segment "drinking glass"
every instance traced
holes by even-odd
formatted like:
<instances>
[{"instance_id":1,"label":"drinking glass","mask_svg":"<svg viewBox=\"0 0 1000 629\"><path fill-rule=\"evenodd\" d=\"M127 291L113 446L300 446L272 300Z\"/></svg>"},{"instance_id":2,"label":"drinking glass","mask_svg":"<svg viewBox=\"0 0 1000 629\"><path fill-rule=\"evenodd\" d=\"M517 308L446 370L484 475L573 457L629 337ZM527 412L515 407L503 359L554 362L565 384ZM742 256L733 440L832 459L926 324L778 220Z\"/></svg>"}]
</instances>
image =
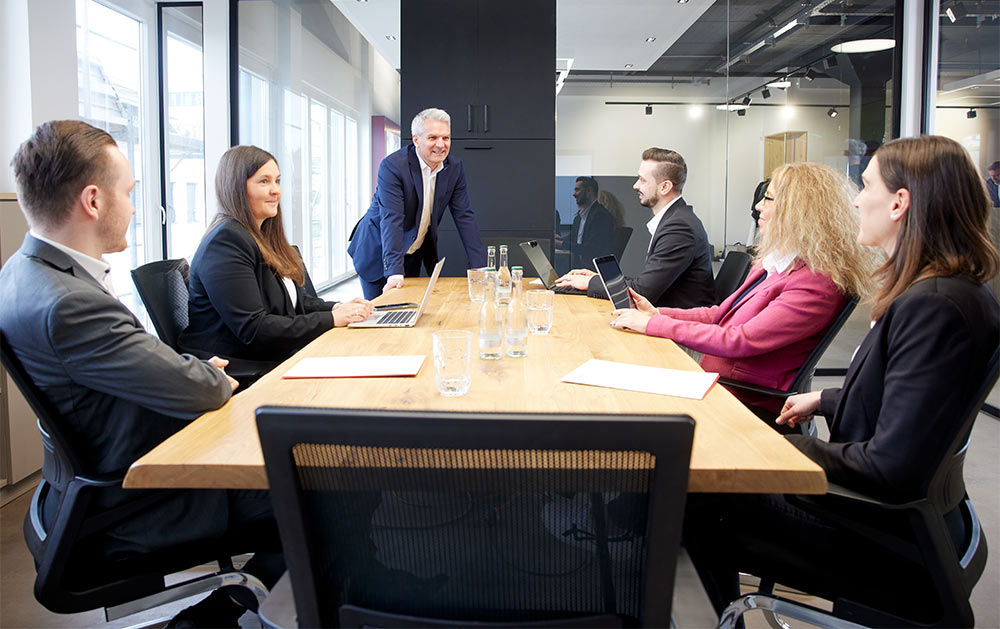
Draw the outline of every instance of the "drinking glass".
<instances>
[{"instance_id":1,"label":"drinking glass","mask_svg":"<svg viewBox=\"0 0 1000 629\"><path fill-rule=\"evenodd\" d=\"M468 269L467 273L468 279L468 288L470 300L477 303L481 303L484 298L484 291L485 269L481 268L475 269Z\"/></svg>"},{"instance_id":2,"label":"drinking glass","mask_svg":"<svg viewBox=\"0 0 1000 629\"><path fill-rule=\"evenodd\" d=\"M472 362L472 332L465 330L443 330L432 333L433 353L436 385L440 393L445 396L461 396L467 393L471 384Z\"/></svg>"},{"instance_id":3,"label":"drinking glass","mask_svg":"<svg viewBox=\"0 0 1000 629\"><path fill-rule=\"evenodd\" d=\"M550 290L529 290L526 294L528 328L531 333L539 335L547 334L551 329L553 321L554 292Z\"/></svg>"}]
</instances>

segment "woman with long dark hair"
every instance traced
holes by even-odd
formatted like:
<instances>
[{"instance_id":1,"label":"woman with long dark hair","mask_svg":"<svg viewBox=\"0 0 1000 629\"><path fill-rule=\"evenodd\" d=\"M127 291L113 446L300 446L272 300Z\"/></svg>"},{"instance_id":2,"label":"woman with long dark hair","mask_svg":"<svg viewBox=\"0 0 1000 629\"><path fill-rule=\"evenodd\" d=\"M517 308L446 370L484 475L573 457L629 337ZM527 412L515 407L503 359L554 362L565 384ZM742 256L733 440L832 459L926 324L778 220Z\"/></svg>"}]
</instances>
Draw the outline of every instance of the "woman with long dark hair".
<instances>
[{"instance_id":1,"label":"woman with long dark hair","mask_svg":"<svg viewBox=\"0 0 1000 629\"><path fill-rule=\"evenodd\" d=\"M367 318L373 309L371 303L359 298L343 303L329 302L304 294L305 271L302 259L288 242L283 229L281 206L280 172L275 159L270 153L253 146L235 146L222 155L217 171L216 186L219 209L192 260L189 290L189 324L178 340L182 348L198 356L218 355L230 360L229 371L244 383L255 380L325 331Z\"/></svg>"},{"instance_id":2,"label":"woman with long dark hair","mask_svg":"<svg viewBox=\"0 0 1000 629\"><path fill-rule=\"evenodd\" d=\"M787 438L824 469L830 482L895 504L926 497L931 479L944 460L963 423L960 411L971 403L1000 340L1000 303L984 283L996 274L1000 260L988 237L989 203L968 153L952 139L932 136L896 140L878 149L863 174L864 188L853 202L860 212L859 243L881 248L888 257L876 275L882 285L872 305L873 326L853 358L842 388L798 395L787 399L777 422L792 424L811 420L816 412L825 415L831 428L829 441L793 434ZM779 496L689 498L685 532L687 547L718 610L738 596L737 571L743 570L831 600L842 597L908 616L933 613L935 587L919 564L851 532L837 522L802 509ZM966 534L957 511L942 516L957 540ZM870 527L881 526L857 511L839 515Z\"/></svg>"}]
</instances>

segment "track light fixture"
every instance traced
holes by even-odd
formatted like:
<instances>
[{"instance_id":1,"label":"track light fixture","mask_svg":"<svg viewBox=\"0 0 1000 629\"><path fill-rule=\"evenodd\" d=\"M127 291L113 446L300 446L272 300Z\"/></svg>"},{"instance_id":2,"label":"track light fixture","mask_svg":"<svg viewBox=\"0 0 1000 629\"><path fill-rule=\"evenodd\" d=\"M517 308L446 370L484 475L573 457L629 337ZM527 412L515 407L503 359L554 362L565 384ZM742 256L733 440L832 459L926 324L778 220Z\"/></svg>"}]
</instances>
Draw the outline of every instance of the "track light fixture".
<instances>
[{"instance_id":1,"label":"track light fixture","mask_svg":"<svg viewBox=\"0 0 1000 629\"><path fill-rule=\"evenodd\" d=\"M653 111L653 109L652 105L647 104L645 108L645 115L652 115Z\"/></svg>"},{"instance_id":2,"label":"track light fixture","mask_svg":"<svg viewBox=\"0 0 1000 629\"><path fill-rule=\"evenodd\" d=\"M741 102L742 102L743 105L748 106L750 105L752 100L748 93L747 95L745 95Z\"/></svg>"},{"instance_id":3,"label":"track light fixture","mask_svg":"<svg viewBox=\"0 0 1000 629\"><path fill-rule=\"evenodd\" d=\"M825 59L825 65L827 69L830 69L838 66L838 61L835 54Z\"/></svg>"},{"instance_id":4,"label":"track light fixture","mask_svg":"<svg viewBox=\"0 0 1000 629\"><path fill-rule=\"evenodd\" d=\"M810 67L806 69L804 77L808 80L811 81L818 77L818 73L817 73Z\"/></svg>"},{"instance_id":5,"label":"track light fixture","mask_svg":"<svg viewBox=\"0 0 1000 629\"><path fill-rule=\"evenodd\" d=\"M838 110L834 107L832 107L828 110L827 115L831 118L836 118L839 114Z\"/></svg>"},{"instance_id":6,"label":"track light fixture","mask_svg":"<svg viewBox=\"0 0 1000 629\"><path fill-rule=\"evenodd\" d=\"M761 94L763 99L769 99L771 95L769 89L766 87L762 89Z\"/></svg>"},{"instance_id":7,"label":"track light fixture","mask_svg":"<svg viewBox=\"0 0 1000 629\"><path fill-rule=\"evenodd\" d=\"M969 119L973 119L977 117L977 113L975 109L976 108L970 108L966 115L968 120Z\"/></svg>"},{"instance_id":8,"label":"track light fixture","mask_svg":"<svg viewBox=\"0 0 1000 629\"><path fill-rule=\"evenodd\" d=\"M955 2L952 6L948 7L945 12L950 21L954 23L967 16L967 12L961 2Z\"/></svg>"},{"instance_id":9,"label":"track light fixture","mask_svg":"<svg viewBox=\"0 0 1000 629\"><path fill-rule=\"evenodd\" d=\"M745 116L747 111L746 109L740 109L736 112L738 116Z\"/></svg>"}]
</instances>

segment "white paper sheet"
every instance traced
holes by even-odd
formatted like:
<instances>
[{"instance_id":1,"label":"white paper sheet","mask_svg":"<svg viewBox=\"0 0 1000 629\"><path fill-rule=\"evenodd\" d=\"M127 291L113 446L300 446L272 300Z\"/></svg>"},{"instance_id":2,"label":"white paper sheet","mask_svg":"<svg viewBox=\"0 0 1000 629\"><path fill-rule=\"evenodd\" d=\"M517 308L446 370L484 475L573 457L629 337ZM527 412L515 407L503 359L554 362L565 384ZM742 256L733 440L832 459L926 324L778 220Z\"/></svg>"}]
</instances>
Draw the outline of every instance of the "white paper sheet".
<instances>
[{"instance_id":1,"label":"white paper sheet","mask_svg":"<svg viewBox=\"0 0 1000 629\"><path fill-rule=\"evenodd\" d=\"M344 356L303 358L283 375L283 379L321 378L384 377L407 376L415 376L419 371L425 359L425 355L392 355L388 356Z\"/></svg>"},{"instance_id":2,"label":"white paper sheet","mask_svg":"<svg viewBox=\"0 0 1000 629\"><path fill-rule=\"evenodd\" d=\"M628 390L696 399L702 399L719 377L718 373L695 372L645 366L594 359L591 359L561 378L563 382Z\"/></svg>"}]
</instances>

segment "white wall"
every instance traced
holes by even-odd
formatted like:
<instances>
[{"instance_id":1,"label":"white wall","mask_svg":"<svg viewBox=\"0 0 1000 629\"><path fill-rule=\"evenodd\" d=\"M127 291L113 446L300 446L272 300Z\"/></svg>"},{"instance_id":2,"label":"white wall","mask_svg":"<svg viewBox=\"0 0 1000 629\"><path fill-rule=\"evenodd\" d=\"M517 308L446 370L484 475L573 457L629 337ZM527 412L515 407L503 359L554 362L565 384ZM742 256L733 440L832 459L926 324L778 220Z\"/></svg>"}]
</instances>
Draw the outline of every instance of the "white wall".
<instances>
[{"instance_id":1,"label":"white wall","mask_svg":"<svg viewBox=\"0 0 1000 629\"><path fill-rule=\"evenodd\" d=\"M977 118L967 119L967 109L937 109L935 116L935 133L950 137L961 143L969 152L983 177L987 176L986 169L989 164L1000 159L1000 110L977 109Z\"/></svg>"}]
</instances>

